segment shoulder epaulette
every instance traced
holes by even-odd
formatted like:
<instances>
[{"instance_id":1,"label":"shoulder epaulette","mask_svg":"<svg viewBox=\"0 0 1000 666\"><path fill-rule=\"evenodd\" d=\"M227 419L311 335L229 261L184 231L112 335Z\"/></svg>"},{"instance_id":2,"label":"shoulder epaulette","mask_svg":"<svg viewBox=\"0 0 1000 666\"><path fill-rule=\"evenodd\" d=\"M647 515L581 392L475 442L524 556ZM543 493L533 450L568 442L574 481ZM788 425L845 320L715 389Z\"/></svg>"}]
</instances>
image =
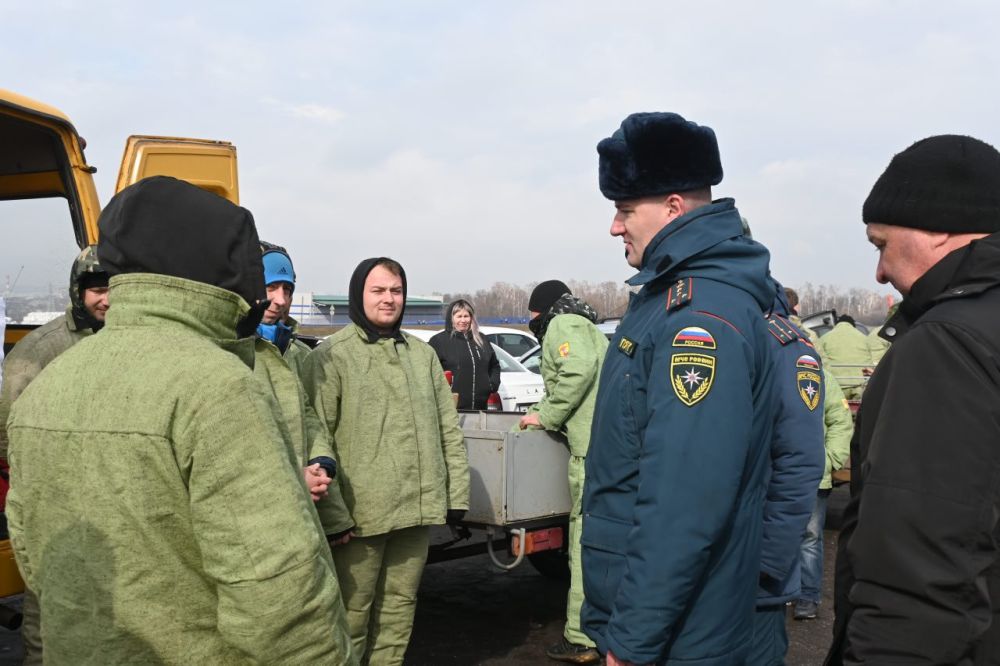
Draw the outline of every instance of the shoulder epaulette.
<instances>
[{"instance_id":1,"label":"shoulder epaulette","mask_svg":"<svg viewBox=\"0 0 1000 666\"><path fill-rule=\"evenodd\" d=\"M692 300L693 288L693 278L689 277L680 279L668 289L667 296L666 310L669 311L677 309L684 306Z\"/></svg>"},{"instance_id":2,"label":"shoulder epaulette","mask_svg":"<svg viewBox=\"0 0 1000 666\"><path fill-rule=\"evenodd\" d=\"M767 318L769 331L782 345L786 345L800 338L799 334L789 322L779 315L773 313Z\"/></svg>"}]
</instances>

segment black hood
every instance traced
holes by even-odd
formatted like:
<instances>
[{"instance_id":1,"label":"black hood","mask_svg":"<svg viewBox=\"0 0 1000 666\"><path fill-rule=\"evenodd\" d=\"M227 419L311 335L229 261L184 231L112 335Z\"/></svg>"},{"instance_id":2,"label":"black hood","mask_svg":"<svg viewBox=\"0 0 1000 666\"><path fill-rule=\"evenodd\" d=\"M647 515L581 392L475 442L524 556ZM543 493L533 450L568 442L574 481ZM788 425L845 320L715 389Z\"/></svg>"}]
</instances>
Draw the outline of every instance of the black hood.
<instances>
[{"instance_id":1,"label":"black hood","mask_svg":"<svg viewBox=\"0 0 1000 666\"><path fill-rule=\"evenodd\" d=\"M575 314L585 318L596 324L598 320L597 312L586 302L566 292L545 311L541 313L529 322L529 329L535 336L539 344L541 344L551 320L556 316L563 314Z\"/></svg>"},{"instance_id":2,"label":"black hood","mask_svg":"<svg viewBox=\"0 0 1000 666\"><path fill-rule=\"evenodd\" d=\"M124 273L150 273L173 276L209 284L236 293L252 306L266 299L260 245L252 214L225 199L184 181L164 176L157 176L141 180L118 193L100 215L98 253L102 267L112 276Z\"/></svg>"},{"instance_id":3,"label":"black hood","mask_svg":"<svg viewBox=\"0 0 1000 666\"><path fill-rule=\"evenodd\" d=\"M384 332L380 331L368 319L364 312L363 303L364 285L369 274L376 265L384 261L395 261L384 257L368 258L359 263L351 277L348 296L349 308L349 316L352 322L364 330L370 343L374 343L381 338L393 338L404 340L400 331L405 311L405 306L407 291L407 280L405 272L400 265L400 274L403 290L403 305L398 319L391 330Z\"/></svg>"}]
</instances>

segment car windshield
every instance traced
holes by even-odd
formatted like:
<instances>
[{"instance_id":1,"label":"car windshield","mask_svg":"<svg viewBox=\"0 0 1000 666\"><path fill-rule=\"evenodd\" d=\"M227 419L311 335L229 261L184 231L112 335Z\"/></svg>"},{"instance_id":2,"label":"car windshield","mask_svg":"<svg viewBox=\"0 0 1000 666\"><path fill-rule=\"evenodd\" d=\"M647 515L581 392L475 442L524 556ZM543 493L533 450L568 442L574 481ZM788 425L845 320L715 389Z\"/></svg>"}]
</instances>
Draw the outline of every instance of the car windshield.
<instances>
[{"instance_id":1,"label":"car windshield","mask_svg":"<svg viewBox=\"0 0 1000 666\"><path fill-rule=\"evenodd\" d=\"M519 359L520 364L532 373L540 374L541 347L536 345L534 348Z\"/></svg>"},{"instance_id":2,"label":"car windshield","mask_svg":"<svg viewBox=\"0 0 1000 666\"><path fill-rule=\"evenodd\" d=\"M528 372L514 357L495 344L493 344L493 350L500 364L501 372Z\"/></svg>"}]
</instances>

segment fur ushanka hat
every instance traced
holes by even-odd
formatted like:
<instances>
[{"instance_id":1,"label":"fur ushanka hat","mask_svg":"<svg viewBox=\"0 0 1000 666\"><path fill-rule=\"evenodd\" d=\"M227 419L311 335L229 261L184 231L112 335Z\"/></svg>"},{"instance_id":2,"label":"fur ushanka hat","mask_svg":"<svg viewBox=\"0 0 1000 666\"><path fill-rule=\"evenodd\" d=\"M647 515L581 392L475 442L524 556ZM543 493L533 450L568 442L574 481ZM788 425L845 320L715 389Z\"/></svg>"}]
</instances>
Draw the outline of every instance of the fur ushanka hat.
<instances>
[{"instance_id":1,"label":"fur ushanka hat","mask_svg":"<svg viewBox=\"0 0 1000 666\"><path fill-rule=\"evenodd\" d=\"M723 173L715 133L711 128L688 121L676 113L662 112L630 114L611 137L603 139L597 146L599 157L599 183L602 194L608 199L619 201L699 189L721 183Z\"/></svg>"}]
</instances>

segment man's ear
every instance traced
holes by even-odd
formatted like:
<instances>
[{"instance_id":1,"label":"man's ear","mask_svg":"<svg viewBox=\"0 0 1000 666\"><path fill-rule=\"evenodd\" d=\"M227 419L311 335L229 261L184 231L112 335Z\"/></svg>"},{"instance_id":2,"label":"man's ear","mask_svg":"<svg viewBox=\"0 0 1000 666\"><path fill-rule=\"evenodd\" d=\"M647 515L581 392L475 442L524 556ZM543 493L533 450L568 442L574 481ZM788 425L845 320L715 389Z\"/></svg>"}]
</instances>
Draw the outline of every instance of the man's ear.
<instances>
[{"instance_id":1,"label":"man's ear","mask_svg":"<svg viewBox=\"0 0 1000 666\"><path fill-rule=\"evenodd\" d=\"M685 200L679 194L673 193L666 197L664 204L668 214L668 221L671 221L685 214L688 210Z\"/></svg>"},{"instance_id":2,"label":"man's ear","mask_svg":"<svg viewBox=\"0 0 1000 666\"><path fill-rule=\"evenodd\" d=\"M933 249L940 249L950 243L954 235L948 232L934 231L925 231L928 242Z\"/></svg>"}]
</instances>

